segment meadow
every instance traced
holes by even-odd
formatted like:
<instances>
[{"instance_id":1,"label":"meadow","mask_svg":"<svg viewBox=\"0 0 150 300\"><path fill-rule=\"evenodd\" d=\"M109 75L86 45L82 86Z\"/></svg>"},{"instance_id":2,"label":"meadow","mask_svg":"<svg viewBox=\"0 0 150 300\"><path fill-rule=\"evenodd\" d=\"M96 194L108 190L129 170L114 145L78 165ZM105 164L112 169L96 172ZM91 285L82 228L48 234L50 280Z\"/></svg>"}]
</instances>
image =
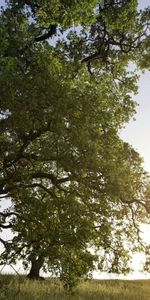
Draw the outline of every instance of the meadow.
<instances>
[{"instance_id":1,"label":"meadow","mask_svg":"<svg viewBox=\"0 0 150 300\"><path fill-rule=\"evenodd\" d=\"M47 279L44 281L29 281L24 276L0 275L0 300L150 300L150 280L137 280L133 281L121 280L91 280L85 281L80 283L75 290L71 293L66 292L59 281L55 279Z\"/></svg>"}]
</instances>

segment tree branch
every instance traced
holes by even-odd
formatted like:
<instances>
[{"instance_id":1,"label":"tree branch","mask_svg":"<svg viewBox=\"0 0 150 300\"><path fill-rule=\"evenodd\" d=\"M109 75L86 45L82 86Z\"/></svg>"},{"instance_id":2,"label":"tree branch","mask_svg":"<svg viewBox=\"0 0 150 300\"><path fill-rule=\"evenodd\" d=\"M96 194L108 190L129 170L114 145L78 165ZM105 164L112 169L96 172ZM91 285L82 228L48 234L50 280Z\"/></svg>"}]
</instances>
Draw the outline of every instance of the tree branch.
<instances>
[{"instance_id":1,"label":"tree branch","mask_svg":"<svg viewBox=\"0 0 150 300\"><path fill-rule=\"evenodd\" d=\"M35 37L35 41L38 42L40 42L50 38L51 37L56 34L57 25L51 25L47 30L47 32L43 33L41 36Z\"/></svg>"},{"instance_id":2,"label":"tree branch","mask_svg":"<svg viewBox=\"0 0 150 300\"><path fill-rule=\"evenodd\" d=\"M12 228L12 224L11 223L7 224L4 224L0 223L0 228L5 229L7 229Z\"/></svg>"}]
</instances>

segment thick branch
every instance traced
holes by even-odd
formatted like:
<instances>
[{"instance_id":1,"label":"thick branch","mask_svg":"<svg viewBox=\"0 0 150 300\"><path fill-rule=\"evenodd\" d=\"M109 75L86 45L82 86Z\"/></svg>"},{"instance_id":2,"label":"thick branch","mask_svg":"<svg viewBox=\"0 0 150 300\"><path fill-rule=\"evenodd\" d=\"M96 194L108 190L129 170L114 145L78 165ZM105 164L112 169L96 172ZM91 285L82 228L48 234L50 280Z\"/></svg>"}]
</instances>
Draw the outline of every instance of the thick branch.
<instances>
[{"instance_id":1,"label":"thick branch","mask_svg":"<svg viewBox=\"0 0 150 300\"><path fill-rule=\"evenodd\" d=\"M11 223L7 224L4 224L0 223L0 228L5 229L7 229L12 228L12 224Z\"/></svg>"},{"instance_id":2,"label":"thick branch","mask_svg":"<svg viewBox=\"0 0 150 300\"><path fill-rule=\"evenodd\" d=\"M13 216L18 216L18 213L14 212L4 212L6 213L0 212L0 216L4 217L5 218Z\"/></svg>"},{"instance_id":3,"label":"thick branch","mask_svg":"<svg viewBox=\"0 0 150 300\"><path fill-rule=\"evenodd\" d=\"M46 30L48 31L42 34L42 35L35 38L36 43L37 42L40 42L50 38L57 33L56 32L57 25L52 25Z\"/></svg>"},{"instance_id":4,"label":"thick branch","mask_svg":"<svg viewBox=\"0 0 150 300\"><path fill-rule=\"evenodd\" d=\"M25 154L23 153L25 149L29 146L29 144L41 136L41 135L50 130L51 122L50 120L46 125L40 128L39 128L35 131L31 131L27 134L23 135L20 137L23 143L22 144L22 145L15 156L16 157L8 156L6 157L4 161L4 168L9 166L13 163L15 163L19 160L24 157Z\"/></svg>"}]
</instances>

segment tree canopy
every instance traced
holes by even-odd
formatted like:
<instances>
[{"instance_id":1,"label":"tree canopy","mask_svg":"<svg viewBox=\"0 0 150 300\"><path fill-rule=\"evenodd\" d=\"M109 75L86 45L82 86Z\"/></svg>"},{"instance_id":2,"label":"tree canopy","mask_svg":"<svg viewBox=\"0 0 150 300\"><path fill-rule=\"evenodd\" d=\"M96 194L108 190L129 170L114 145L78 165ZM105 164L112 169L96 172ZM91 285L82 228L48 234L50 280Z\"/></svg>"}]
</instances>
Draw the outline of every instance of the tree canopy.
<instances>
[{"instance_id":1,"label":"tree canopy","mask_svg":"<svg viewBox=\"0 0 150 300\"><path fill-rule=\"evenodd\" d=\"M149 178L142 166L142 160L137 152L129 145L119 138L119 132L122 127L135 114L136 104L132 97L137 91L137 69L149 69L149 60L148 9L138 12L137 1L82 1L82 4L76 1L20 1L12 0L1 10L0 21L1 26L0 69L1 102L0 119L1 144L0 163L1 167L0 190L2 201L11 200L11 207L0 212L0 225L2 229L11 228L15 235L10 242L0 239L5 248L1 261L15 261L19 258L24 259L24 263L33 262L29 277L38 277L41 266L59 274L67 287L72 287L77 279L93 270L95 263L102 269L116 273L129 271L128 256L133 250L141 248L140 223L148 220L150 210L149 193Z\"/></svg>"}]
</instances>

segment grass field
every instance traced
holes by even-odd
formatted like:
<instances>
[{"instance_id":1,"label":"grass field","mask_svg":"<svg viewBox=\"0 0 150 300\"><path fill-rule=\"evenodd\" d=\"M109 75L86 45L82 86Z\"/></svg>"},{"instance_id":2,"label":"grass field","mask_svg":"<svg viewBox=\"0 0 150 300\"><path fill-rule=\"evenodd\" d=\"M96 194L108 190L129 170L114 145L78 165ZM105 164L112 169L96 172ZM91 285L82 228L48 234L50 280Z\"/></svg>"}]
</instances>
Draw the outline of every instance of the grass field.
<instances>
[{"instance_id":1,"label":"grass field","mask_svg":"<svg viewBox=\"0 0 150 300\"><path fill-rule=\"evenodd\" d=\"M22 276L2 275L0 277L0 300L58 300L150 300L150 280L138 280L134 281L116 280L92 280L80 283L77 287L72 294L65 292L58 280L48 280L38 282L34 281L30 281Z\"/></svg>"}]
</instances>

